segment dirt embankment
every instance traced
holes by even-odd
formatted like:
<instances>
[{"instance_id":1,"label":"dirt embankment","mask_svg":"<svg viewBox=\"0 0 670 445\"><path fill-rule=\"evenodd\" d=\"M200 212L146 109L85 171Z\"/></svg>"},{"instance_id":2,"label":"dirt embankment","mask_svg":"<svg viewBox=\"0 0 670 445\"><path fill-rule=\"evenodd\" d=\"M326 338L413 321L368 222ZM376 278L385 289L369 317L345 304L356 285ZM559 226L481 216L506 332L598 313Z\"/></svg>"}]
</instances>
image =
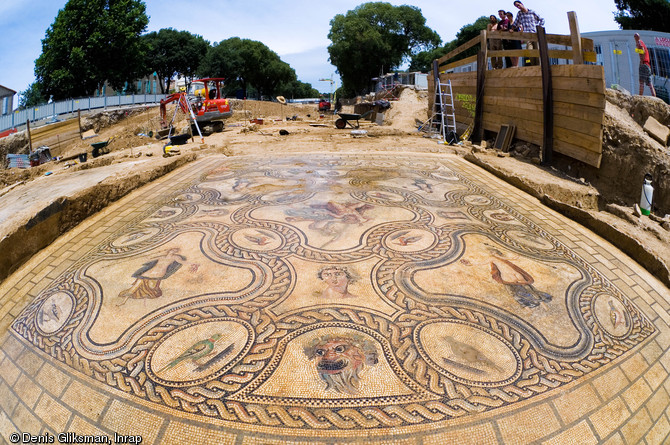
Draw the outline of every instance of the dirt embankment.
<instances>
[{"instance_id":1,"label":"dirt embankment","mask_svg":"<svg viewBox=\"0 0 670 445\"><path fill-rule=\"evenodd\" d=\"M642 129L650 115L663 125L670 126L670 107L660 99L646 96L631 96L615 90L608 89L603 132L603 155L601 167L597 169L562 156L557 156L555 166L562 171L576 178L583 178L597 188L601 197L601 208L605 208L608 203L632 207L635 203L639 203L644 176L648 173L653 176L653 212L662 217L670 212L670 149L654 139Z\"/></svg>"}]
</instances>

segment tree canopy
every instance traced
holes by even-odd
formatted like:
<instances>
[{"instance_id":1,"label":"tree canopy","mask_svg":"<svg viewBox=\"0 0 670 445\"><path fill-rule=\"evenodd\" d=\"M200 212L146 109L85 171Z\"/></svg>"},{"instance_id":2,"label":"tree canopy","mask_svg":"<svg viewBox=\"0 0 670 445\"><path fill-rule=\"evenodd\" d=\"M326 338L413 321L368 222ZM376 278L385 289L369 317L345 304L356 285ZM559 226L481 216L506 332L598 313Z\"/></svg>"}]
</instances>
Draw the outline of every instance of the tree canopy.
<instances>
[{"instance_id":1,"label":"tree canopy","mask_svg":"<svg viewBox=\"0 0 670 445\"><path fill-rule=\"evenodd\" d=\"M331 27L328 37L332 42L328 49L331 63L335 66L342 80L342 87L344 94L351 96L364 92L370 84L370 80L381 73L393 71L412 55L420 51L433 49L442 42L437 33L425 25L425 20L419 8L405 5L395 6L385 2L372 2L360 5L344 15L338 14L330 22Z\"/></svg>"},{"instance_id":2,"label":"tree canopy","mask_svg":"<svg viewBox=\"0 0 670 445\"><path fill-rule=\"evenodd\" d=\"M160 80L161 93L167 93L170 88L170 82L176 76L181 75L192 79L206 54L210 44L202 37L186 31L179 31L169 28L146 34L141 38L145 41L147 48L147 67L149 72L156 72Z\"/></svg>"},{"instance_id":3,"label":"tree canopy","mask_svg":"<svg viewBox=\"0 0 670 445\"><path fill-rule=\"evenodd\" d=\"M463 26L456 35L456 38L443 46L430 51L419 52L413 56L409 69L415 71L429 72L432 68L433 60L438 59L443 56L474 38L480 35L481 31L487 28L489 21L489 17L481 16L474 23ZM475 46L453 57L452 61L456 61L468 57L477 53L479 47Z\"/></svg>"},{"instance_id":4,"label":"tree canopy","mask_svg":"<svg viewBox=\"0 0 670 445\"><path fill-rule=\"evenodd\" d=\"M56 16L54 23L47 29L45 37L42 41L42 53L35 63L35 75L45 96L57 99L90 95L106 81L115 89L121 89L127 81L135 80L145 74L145 49L140 36L148 24L145 4L140 0L69 0Z\"/></svg>"},{"instance_id":5,"label":"tree canopy","mask_svg":"<svg viewBox=\"0 0 670 445\"><path fill-rule=\"evenodd\" d=\"M41 89L41 85L37 82L33 82L26 90L20 92L19 97L19 104L18 109L24 109L32 107L37 106L47 101Z\"/></svg>"},{"instance_id":6,"label":"tree canopy","mask_svg":"<svg viewBox=\"0 0 670 445\"><path fill-rule=\"evenodd\" d=\"M297 79L295 71L286 63L281 60L278 55L261 42L237 37L232 37L210 47L198 70L198 75L210 77L226 77L226 93L230 94L240 88L246 98L248 90L251 86L260 96L277 94L280 85L290 83Z\"/></svg>"},{"instance_id":7,"label":"tree canopy","mask_svg":"<svg viewBox=\"0 0 670 445\"><path fill-rule=\"evenodd\" d=\"M615 5L619 11L615 16L615 21L619 24L622 29L653 30L653 31L668 32L670 29L670 0L615 0Z\"/></svg>"}]
</instances>

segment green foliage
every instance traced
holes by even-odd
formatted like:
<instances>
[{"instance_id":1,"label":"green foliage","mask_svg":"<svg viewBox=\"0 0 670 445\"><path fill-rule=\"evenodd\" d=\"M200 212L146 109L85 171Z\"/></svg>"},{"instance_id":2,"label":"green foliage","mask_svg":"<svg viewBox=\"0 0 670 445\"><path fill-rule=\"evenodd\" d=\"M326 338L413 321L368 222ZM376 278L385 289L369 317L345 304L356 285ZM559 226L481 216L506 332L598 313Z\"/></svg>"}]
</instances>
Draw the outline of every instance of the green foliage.
<instances>
[{"instance_id":1,"label":"green foliage","mask_svg":"<svg viewBox=\"0 0 670 445\"><path fill-rule=\"evenodd\" d=\"M42 91L41 86L38 82L33 82L26 90L19 92L19 109L24 109L36 106L41 104L47 102L47 100L44 95Z\"/></svg>"},{"instance_id":2,"label":"green foliage","mask_svg":"<svg viewBox=\"0 0 670 445\"><path fill-rule=\"evenodd\" d=\"M615 20L622 29L643 30L650 30L664 32L670 31L670 0L615 0L615 5L619 11L615 16Z\"/></svg>"},{"instance_id":3,"label":"green foliage","mask_svg":"<svg viewBox=\"0 0 670 445\"><path fill-rule=\"evenodd\" d=\"M290 99L309 98L318 97L320 94L318 90L312 87L311 83L305 83L296 79L286 83L282 83L279 87L278 91L278 95L283 95L286 99Z\"/></svg>"},{"instance_id":4,"label":"green foliage","mask_svg":"<svg viewBox=\"0 0 670 445\"><path fill-rule=\"evenodd\" d=\"M226 77L226 93L230 94L240 88L246 98L252 86L259 96L275 96L279 90L280 85L290 83L296 80L295 71L286 63L281 60L278 55L261 42L233 37L210 47L197 72L201 77Z\"/></svg>"},{"instance_id":5,"label":"green foliage","mask_svg":"<svg viewBox=\"0 0 670 445\"><path fill-rule=\"evenodd\" d=\"M456 38L448 43L444 46L430 51L426 51L418 53L413 57L409 69L411 71L431 72L434 60L438 59L474 38L479 36L482 30L486 29L489 22L488 17L482 16L477 19L474 23L463 26L456 35ZM453 57L451 61L457 61L475 54L480 50L476 44L475 46Z\"/></svg>"},{"instance_id":6,"label":"green foliage","mask_svg":"<svg viewBox=\"0 0 670 445\"><path fill-rule=\"evenodd\" d=\"M432 71L433 61L443 56L455 48L454 41L453 41L442 47L436 48L430 51L422 51L413 56L408 69L409 72L418 71L426 73Z\"/></svg>"},{"instance_id":7,"label":"green foliage","mask_svg":"<svg viewBox=\"0 0 670 445\"><path fill-rule=\"evenodd\" d=\"M69 0L59 12L53 24L47 29L45 37L42 41L42 53L35 63L35 75L43 94L56 100L72 97L91 95L107 81L114 89L121 90L126 82L134 80L145 74L145 48L140 36L148 24L145 4L140 0Z\"/></svg>"},{"instance_id":8,"label":"green foliage","mask_svg":"<svg viewBox=\"0 0 670 445\"><path fill-rule=\"evenodd\" d=\"M178 31L171 28L167 28L141 36L147 46L147 67L149 72L156 72L160 80L161 93L167 93L170 88L170 82L175 76L182 75L187 78L193 78L199 65L206 54L210 44L203 38L186 31Z\"/></svg>"},{"instance_id":9,"label":"green foliage","mask_svg":"<svg viewBox=\"0 0 670 445\"><path fill-rule=\"evenodd\" d=\"M425 25L425 20L419 8L405 5L396 6L383 2L364 3L347 12L346 15L338 14L330 22L331 27L328 37L332 42L328 49L331 63L336 66L342 80L343 93L348 96L364 92L370 84L372 78L386 71L392 71L398 67L414 53L424 50L430 50L440 44L441 40L437 33Z\"/></svg>"}]
</instances>

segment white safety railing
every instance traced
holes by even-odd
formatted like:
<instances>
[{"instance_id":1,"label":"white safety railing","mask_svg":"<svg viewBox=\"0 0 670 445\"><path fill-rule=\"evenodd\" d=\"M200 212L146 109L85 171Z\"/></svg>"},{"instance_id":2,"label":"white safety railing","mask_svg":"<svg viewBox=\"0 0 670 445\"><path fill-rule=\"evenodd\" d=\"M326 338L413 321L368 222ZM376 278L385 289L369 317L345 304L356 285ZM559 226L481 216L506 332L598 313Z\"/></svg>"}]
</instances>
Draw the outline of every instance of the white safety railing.
<instances>
[{"instance_id":1,"label":"white safety railing","mask_svg":"<svg viewBox=\"0 0 670 445\"><path fill-rule=\"evenodd\" d=\"M113 96L93 97L73 99L45 104L39 106L21 110L16 110L10 114L0 116L0 132L27 124L26 121L30 120L31 122L54 118L61 115L75 113L79 110L86 111L96 109L114 107L128 106L152 103L159 103L161 99L166 96L162 94L133 94L135 95Z\"/></svg>"}]
</instances>

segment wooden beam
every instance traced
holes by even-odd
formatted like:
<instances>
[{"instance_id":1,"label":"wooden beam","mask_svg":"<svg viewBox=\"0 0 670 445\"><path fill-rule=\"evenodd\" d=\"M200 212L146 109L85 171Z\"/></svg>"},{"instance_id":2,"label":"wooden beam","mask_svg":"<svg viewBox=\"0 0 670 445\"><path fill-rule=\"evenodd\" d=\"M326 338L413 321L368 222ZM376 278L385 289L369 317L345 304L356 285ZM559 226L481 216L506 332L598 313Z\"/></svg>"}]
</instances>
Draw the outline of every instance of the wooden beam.
<instances>
[{"instance_id":1,"label":"wooden beam","mask_svg":"<svg viewBox=\"0 0 670 445\"><path fill-rule=\"evenodd\" d=\"M452 68L453 68L464 65L469 64L476 61L478 56L477 55L473 55L473 56L468 57L451 63L440 67L440 72L443 72Z\"/></svg>"},{"instance_id":2,"label":"wooden beam","mask_svg":"<svg viewBox=\"0 0 670 445\"><path fill-rule=\"evenodd\" d=\"M542 74L543 102L543 135L542 156L541 158L542 164L548 164L552 162L553 154L553 92L551 70L548 49L548 45L544 28L538 25L537 30L539 51L540 53L540 63Z\"/></svg>"},{"instance_id":3,"label":"wooden beam","mask_svg":"<svg viewBox=\"0 0 670 445\"><path fill-rule=\"evenodd\" d=\"M546 34L548 43L574 47L580 45L580 51L584 51L593 52L594 48L594 44L592 39L583 38L579 37L579 40L575 43L572 35ZM441 65L461 53L478 44L482 44L481 37L479 36L474 38L438 59L438 63ZM504 33L504 40L538 41L536 33L520 32L514 32L510 33ZM501 33L495 32L486 38L497 39L502 37ZM511 55L507 54L500 57L517 57L517 55ZM499 57L498 55L488 57ZM557 57L558 58L569 58L567 57ZM550 57L556 57L553 55Z\"/></svg>"},{"instance_id":4,"label":"wooden beam","mask_svg":"<svg viewBox=\"0 0 670 445\"><path fill-rule=\"evenodd\" d=\"M438 59L438 63L441 64L445 62L464 51L482 42L480 36L477 36L472 39L466 43L453 50L442 57Z\"/></svg>"},{"instance_id":5,"label":"wooden beam","mask_svg":"<svg viewBox=\"0 0 670 445\"><path fill-rule=\"evenodd\" d=\"M486 73L488 65L487 48L486 42L487 38L487 31L482 29L480 36L482 45L478 54L477 67L477 88L475 108L475 113L473 130L472 134L475 141L481 141L484 136L484 128L482 124L484 107L484 96Z\"/></svg>"},{"instance_id":6,"label":"wooden beam","mask_svg":"<svg viewBox=\"0 0 670 445\"><path fill-rule=\"evenodd\" d=\"M576 12L572 11L568 11L568 19L570 28L571 42L573 56L572 58L575 64L583 64L584 62L583 54L582 50L581 37L578 24Z\"/></svg>"},{"instance_id":7,"label":"wooden beam","mask_svg":"<svg viewBox=\"0 0 670 445\"><path fill-rule=\"evenodd\" d=\"M27 119L26 124L28 140L29 140L29 152L31 155L33 151L32 140L30 125L30 123L29 119Z\"/></svg>"},{"instance_id":8,"label":"wooden beam","mask_svg":"<svg viewBox=\"0 0 670 445\"><path fill-rule=\"evenodd\" d=\"M78 119L79 133L80 139L83 139L83 135L81 123L81 109L78 109Z\"/></svg>"}]
</instances>

